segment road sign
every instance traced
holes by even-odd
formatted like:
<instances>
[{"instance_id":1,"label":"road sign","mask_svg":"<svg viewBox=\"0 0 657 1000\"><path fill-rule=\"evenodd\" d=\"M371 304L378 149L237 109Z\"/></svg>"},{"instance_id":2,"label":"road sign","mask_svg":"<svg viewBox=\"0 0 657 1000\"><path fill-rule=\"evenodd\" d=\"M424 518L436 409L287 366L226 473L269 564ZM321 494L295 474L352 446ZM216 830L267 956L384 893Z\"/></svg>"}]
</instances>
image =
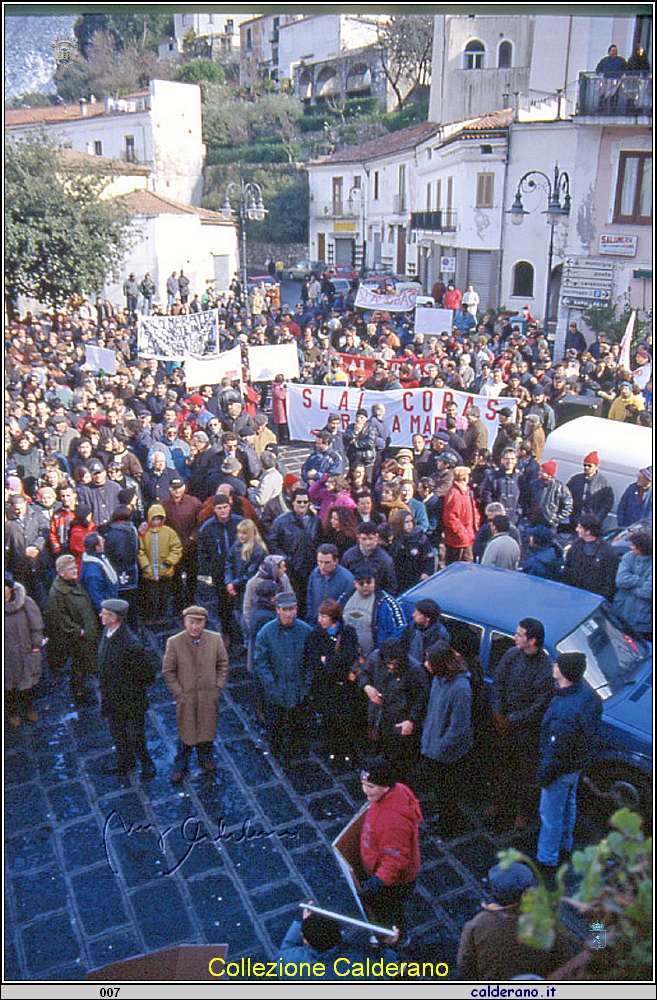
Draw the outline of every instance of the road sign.
<instances>
[{"instance_id":1,"label":"road sign","mask_svg":"<svg viewBox=\"0 0 657 1000\"><path fill-rule=\"evenodd\" d=\"M454 273L456 269L456 258L452 257L442 256L441 259L441 264L440 266L441 272L450 273Z\"/></svg>"}]
</instances>

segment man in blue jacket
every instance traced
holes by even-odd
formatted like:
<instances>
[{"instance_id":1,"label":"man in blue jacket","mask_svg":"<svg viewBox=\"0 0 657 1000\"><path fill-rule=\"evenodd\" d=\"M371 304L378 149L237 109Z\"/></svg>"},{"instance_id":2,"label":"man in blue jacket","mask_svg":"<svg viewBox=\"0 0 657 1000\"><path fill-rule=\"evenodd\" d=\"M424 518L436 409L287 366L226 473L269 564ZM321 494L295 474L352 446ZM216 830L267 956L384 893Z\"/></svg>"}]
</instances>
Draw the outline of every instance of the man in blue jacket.
<instances>
[{"instance_id":1,"label":"man in blue jacket","mask_svg":"<svg viewBox=\"0 0 657 1000\"><path fill-rule=\"evenodd\" d=\"M310 575L307 587L306 613L305 618L312 626L316 625L318 608L322 602L329 599L338 600L341 594L354 584L353 574L340 565L338 549L333 544L323 543L317 550L317 565Z\"/></svg>"},{"instance_id":2,"label":"man in blue jacket","mask_svg":"<svg viewBox=\"0 0 657 1000\"><path fill-rule=\"evenodd\" d=\"M537 773L537 783L541 789L540 810L541 827L538 841L537 860L547 874L553 874L558 866L561 853L569 854L572 849L576 814L576 791L581 772L596 756L603 705L598 694L589 687L583 679L586 668L586 657L583 652L560 653L552 671L557 690L542 720L540 736L540 761Z\"/></svg>"},{"instance_id":3,"label":"man in blue jacket","mask_svg":"<svg viewBox=\"0 0 657 1000\"><path fill-rule=\"evenodd\" d=\"M254 652L254 670L262 691L266 727L270 733L271 746L274 752L304 745L308 718L308 697L312 676L312 668L304 649L306 640L313 630L308 624L297 618L297 599L294 593L284 590L276 596L275 606L277 618L263 626L257 634Z\"/></svg>"}]
</instances>

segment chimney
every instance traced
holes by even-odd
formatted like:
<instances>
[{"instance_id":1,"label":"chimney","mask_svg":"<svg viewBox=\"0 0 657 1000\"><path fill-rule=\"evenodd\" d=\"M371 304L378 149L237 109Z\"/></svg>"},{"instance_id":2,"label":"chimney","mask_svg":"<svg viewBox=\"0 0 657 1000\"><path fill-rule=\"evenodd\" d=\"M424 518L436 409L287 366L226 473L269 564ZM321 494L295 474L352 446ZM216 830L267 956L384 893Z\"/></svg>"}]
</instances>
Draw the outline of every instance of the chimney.
<instances>
[{"instance_id":1,"label":"chimney","mask_svg":"<svg viewBox=\"0 0 657 1000\"><path fill-rule=\"evenodd\" d=\"M79 102L79 112L82 117L86 116L87 103L85 99L81 98Z\"/></svg>"}]
</instances>

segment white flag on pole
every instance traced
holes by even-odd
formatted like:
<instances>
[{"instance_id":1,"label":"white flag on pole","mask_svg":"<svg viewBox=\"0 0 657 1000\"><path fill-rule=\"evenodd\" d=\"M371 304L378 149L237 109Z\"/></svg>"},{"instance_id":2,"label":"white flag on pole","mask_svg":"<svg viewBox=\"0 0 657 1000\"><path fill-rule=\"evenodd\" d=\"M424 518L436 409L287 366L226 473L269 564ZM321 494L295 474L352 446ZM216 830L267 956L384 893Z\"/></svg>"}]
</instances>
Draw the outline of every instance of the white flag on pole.
<instances>
[{"instance_id":1,"label":"white flag on pole","mask_svg":"<svg viewBox=\"0 0 657 1000\"><path fill-rule=\"evenodd\" d=\"M632 310L621 343L621 348L619 358L619 366L629 372L631 371L631 350L632 340L636 316L636 311Z\"/></svg>"}]
</instances>

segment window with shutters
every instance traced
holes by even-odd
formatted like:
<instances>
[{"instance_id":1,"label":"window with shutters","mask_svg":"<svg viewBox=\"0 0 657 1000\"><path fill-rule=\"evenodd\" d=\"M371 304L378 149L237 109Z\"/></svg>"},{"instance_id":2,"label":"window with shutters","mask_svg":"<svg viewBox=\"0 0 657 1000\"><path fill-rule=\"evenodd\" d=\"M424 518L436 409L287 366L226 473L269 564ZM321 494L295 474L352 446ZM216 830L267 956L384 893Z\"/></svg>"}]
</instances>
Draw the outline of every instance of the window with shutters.
<instances>
[{"instance_id":1,"label":"window with shutters","mask_svg":"<svg viewBox=\"0 0 657 1000\"><path fill-rule=\"evenodd\" d=\"M625 224L631 223L645 225L652 224L652 152L621 152L619 166L613 222Z\"/></svg>"},{"instance_id":2,"label":"window with shutters","mask_svg":"<svg viewBox=\"0 0 657 1000\"><path fill-rule=\"evenodd\" d=\"M490 172L477 173L477 181L476 204L476 208L493 208L494 186L494 174Z\"/></svg>"}]
</instances>

